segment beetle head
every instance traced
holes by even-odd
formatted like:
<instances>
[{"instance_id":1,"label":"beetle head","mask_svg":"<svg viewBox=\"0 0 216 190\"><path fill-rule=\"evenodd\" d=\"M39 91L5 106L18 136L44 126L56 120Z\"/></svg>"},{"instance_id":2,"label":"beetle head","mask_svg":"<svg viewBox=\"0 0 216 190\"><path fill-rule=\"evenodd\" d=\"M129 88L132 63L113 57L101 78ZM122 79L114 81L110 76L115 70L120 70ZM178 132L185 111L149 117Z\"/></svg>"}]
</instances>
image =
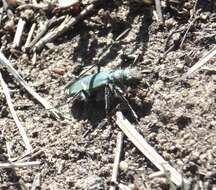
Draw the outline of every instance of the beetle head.
<instances>
[{"instance_id":1,"label":"beetle head","mask_svg":"<svg viewBox=\"0 0 216 190\"><path fill-rule=\"evenodd\" d=\"M137 80L141 80L142 79L142 75L140 71L135 68L128 68L124 70L124 75L127 81L128 80L133 80L133 79Z\"/></svg>"}]
</instances>

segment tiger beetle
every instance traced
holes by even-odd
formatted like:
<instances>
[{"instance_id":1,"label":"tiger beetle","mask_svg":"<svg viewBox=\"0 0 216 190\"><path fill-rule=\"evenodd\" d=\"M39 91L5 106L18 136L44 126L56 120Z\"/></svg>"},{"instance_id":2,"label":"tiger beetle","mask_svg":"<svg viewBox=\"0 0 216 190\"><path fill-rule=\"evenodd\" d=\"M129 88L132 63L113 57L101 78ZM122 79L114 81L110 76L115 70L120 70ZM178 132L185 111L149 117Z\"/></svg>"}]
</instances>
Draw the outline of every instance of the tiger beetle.
<instances>
[{"instance_id":1,"label":"tiger beetle","mask_svg":"<svg viewBox=\"0 0 216 190\"><path fill-rule=\"evenodd\" d=\"M130 105L128 101L124 96L121 91L118 87L118 85L125 84L126 84L131 81L140 80L142 76L141 75L141 74L137 69L133 68L125 68L127 69L107 70L103 71L93 74L85 76L74 82L67 87L69 90L69 96L76 97L81 94L85 97L91 96L90 95L97 90L102 87L105 87L105 105L106 113L108 112L109 106L109 91L111 91L110 84L112 88L128 106L134 117L137 119L137 116L135 112Z\"/></svg>"}]
</instances>

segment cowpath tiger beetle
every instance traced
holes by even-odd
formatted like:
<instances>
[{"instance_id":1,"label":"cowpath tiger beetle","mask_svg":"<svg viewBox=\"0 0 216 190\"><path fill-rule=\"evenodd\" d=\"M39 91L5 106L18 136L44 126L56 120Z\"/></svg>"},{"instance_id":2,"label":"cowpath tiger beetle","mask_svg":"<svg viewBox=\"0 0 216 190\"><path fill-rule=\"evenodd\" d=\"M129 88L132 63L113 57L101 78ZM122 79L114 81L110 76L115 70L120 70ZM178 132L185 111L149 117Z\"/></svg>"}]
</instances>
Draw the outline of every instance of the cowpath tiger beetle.
<instances>
[{"instance_id":1,"label":"cowpath tiger beetle","mask_svg":"<svg viewBox=\"0 0 216 190\"><path fill-rule=\"evenodd\" d=\"M111 69L103 71L93 74L84 76L72 83L68 85L67 86L69 92L69 96L75 98L80 95L85 99L89 97L92 93L97 92L97 90L101 88L105 88L105 110L107 115L108 115L108 111L110 108L110 103L109 98L111 89L126 103L135 119L137 120L138 118L135 112L122 92L121 88L119 88L119 86L124 85L126 85L131 82L140 80L142 77L141 72L134 68L127 68L125 69L121 69L113 70Z\"/></svg>"}]
</instances>

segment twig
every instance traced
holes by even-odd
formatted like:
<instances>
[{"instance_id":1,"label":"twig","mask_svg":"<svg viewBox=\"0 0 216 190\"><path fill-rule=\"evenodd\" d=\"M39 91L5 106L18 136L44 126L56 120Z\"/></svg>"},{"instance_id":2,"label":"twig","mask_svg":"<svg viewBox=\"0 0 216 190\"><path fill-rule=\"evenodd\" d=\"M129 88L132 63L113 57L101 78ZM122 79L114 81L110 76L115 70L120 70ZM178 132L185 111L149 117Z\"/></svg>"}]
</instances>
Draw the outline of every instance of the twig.
<instances>
[{"instance_id":1,"label":"twig","mask_svg":"<svg viewBox=\"0 0 216 190\"><path fill-rule=\"evenodd\" d=\"M167 39L166 39L164 48L163 52L167 52L168 50L169 48L170 50L169 43L170 40L174 34L183 32L185 29L186 28L182 28L180 29L174 30L169 33ZM172 46L174 47L174 43Z\"/></svg>"},{"instance_id":2,"label":"twig","mask_svg":"<svg viewBox=\"0 0 216 190\"><path fill-rule=\"evenodd\" d=\"M27 47L27 48L31 49L41 38L48 30L49 26L49 22L51 22L49 20L47 21L42 25L40 30L37 34L35 38L31 41Z\"/></svg>"},{"instance_id":3,"label":"twig","mask_svg":"<svg viewBox=\"0 0 216 190\"><path fill-rule=\"evenodd\" d=\"M14 48L19 47L20 47L22 36L23 32L26 22L24 19L20 18L17 25L17 29L15 35L12 47Z\"/></svg>"},{"instance_id":4,"label":"twig","mask_svg":"<svg viewBox=\"0 0 216 190\"><path fill-rule=\"evenodd\" d=\"M65 18L65 19L62 23L56 30L52 31L47 34L35 45L35 49L37 50L41 50L45 44L54 40L61 35L67 31L80 21L84 19L88 15L95 9L97 3L101 1L102 0L97 0L92 4L88 5L78 16L74 18L70 16Z\"/></svg>"},{"instance_id":5,"label":"twig","mask_svg":"<svg viewBox=\"0 0 216 190\"><path fill-rule=\"evenodd\" d=\"M39 173L35 175L32 185L31 190L37 190L38 188L39 186L40 188L40 173Z\"/></svg>"},{"instance_id":6,"label":"twig","mask_svg":"<svg viewBox=\"0 0 216 190\"><path fill-rule=\"evenodd\" d=\"M36 23L33 23L29 32L28 35L26 42L24 46L25 49L28 48L28 47L30 43L35 29L36 25Z\"/></svg>"},{"instance_id":7,"label":"twig","mask_svg":"<svg viewBox=\"0 0 216 190\"><path fill-rule=\"evenodd\" d=\"M14 69L12 65L8 59L6 58L2 52L0 52L0 64L6 67L8 70L15 78L20 84L21 85L33 96L36 100L48 110L58 119L60 118L60 112L52 106L44 99L30 87L27 83L19 74L16 69Z\"/></svg>"},{"instance_id":8,"label":"twig","mask_svg":"<svg viewBox=\"0 0 216 190\"><path fill-rule=\"evenodd\" d=\"M31 61L32 61L32 65L35 65L37 61L37 52L33 52L33 55Z\"/></svg>"},{"instance_id":9,"label":"twig","mask_svg":"<svg viewBox=\"0 0 216 190\"><path fill-rule=\"evenodd\" d=\"M191 18L190 16L191 21L188 26L187 30L186 30L184 35L180 44L180 48L184 47L183 46L183 44L186 39L188 33L191 28L197 19L196 14L196 10L198 2L198 0L196 0L193 8L192 14Z\"/></svg>"},{"instance_id":10,"label":"twig","mask_svg":"<svg viewBox=\"0 0 216 190\"><path fill-rule=\"evenodd\" d=\"M155 0L156 11L160 21L162 24L164 22L162 13L161 4L160 0Z\"/></svg>"},{"instance_id":11,"label":"twig","mask_svg":"<svg viewBox=\"0 0 216 190\"><path fill-rule=\"evenodd\" d=\"M26 152L20 156L15 158L13 158L9 161L14 162L15 162L19 160L21 162L25 162L31 158L32 159L37 156L43 153L44 151L42 149L36 148L34 149L30 152Z\"/></svg>"},{"instance_id":12,"label":"twig","mask_svg":"<svg viewBox=\"0 0 216 190\"><path fill-rule=\"evenodd\" d=\"M15 122L17 127L18 127L19 131L24 143L27 150L29 153L32 149L32 145L31 147L29 140L25 131L25 130L21 124L17 115L14 109L11 98L10 93L8 87L3 78L1 72L0 73L0 81L6 98L10 111Z\"/></svg>"},{"instance_id":13,"label":"twig","mask_svg":"<svg viewBox=\"0 0 216 190\"><path fill-rule=\"evenodd\" d=\"M166 161L158 154L154 148L149 145L146 141L138 132L132 124L125 118L121 112L117 112L116 114L117 120L116 118L116 123L119 127L131 141L147 158L161 171L168 171L170 174L170 179L178 186L182 185L183 182L186 182L186 180L182 178L182 176Z\"/></svg>"},{"instance_id":14,"label":"twig","mask_svg":"<svg viewBox=\"0 0 216 190\"><path fill-rule=\"evenodd\" d=\"M17 162L11 163L13 162L9 163L2 163L1 161L0 165L0 168L9 168L24 167L29 167L36 166L40 165L40 162L38 161L34 161L30 162L22 162L24 163Z\"/></svg>"},{"instance_id":15,"label":"twig","mask_svg":"<svg viewBox=\"0 0 216 190\"><path fill-rule=\"evenodd\" d=\"M183 37L182 38L181 42L179 46L181 49L183 46L183 44L186 38L189 31L197 19L198 18L194 18L189 24L187 30L185 32Z\"/></svg>"},{"instance_id":16,"label":"twig","mask_svg":"<svg viewBox=\"0 0 216 190\"><path fill-rule=\"evenodd\" d=\"M8 160L11 160L12 151L11 150L11 144L10 143L6 141L6 146L7 152Z\"/></svg>"},{"instance_id":17,"label":"twig","mask_svg":"<svg viewBox=\"0 0 216 190\"><path fill-rule=\"evenodd\" d=\"M184 77L181 78L185 78L192 74L194 72L206 63L213 57L216 55L216 46L214 46L203 58L190 68L186 74L182 76Z\"/></svg>"},{"instance_id":18,"label":"twig","mask_svg":"<svg viewBox=\"0 0 216 190\"><path fill-rule=\"evenodd\" d=\"M127 33L132 29L130 28L128 28L122 32L116 39L112 40L110 44L104 48L103 52L99 55L98 61L97 65L100 65L104 57L109 53L111 48L118 43L121 38L125 37Z\"/></svg>"},{"instance_id":19,"label":"twig","mask_svg":"<svg viewBox=\"0 0 216 190\"><path fill-rule=\"evenodd\" d=\"M197 7L198 3L198 1L200 0L196 0L193 8L193 12L192 13L194 17Z\"/></svg>"},{"instance_id":20,"label":"twig","mask_svg":"<svg viewBox=\"0 0 216 190\"><path fill-rule=\"evenodd\" d=\"M30 49L44 36L47 32L50 27L56 23L57 23L63 20L64 18L65 20L65 16L64 16L57 18L53 18L50 20L49 20L42 24L42 26L39 31L35 38L28 44L30 45L26 47L29 49Z\"/></svg>"},{"instance_id":21,"label":"twig","mask_svg":"<svg viewBox=\"0 0 216 190\"><path fill-rule=\"evenodd\" d=\"M149 179L152 179L158 177L165 177L166 175L167 174L163 171L159 171L155 172L149 175Z\"/></svg>"},{"instance_id":22,"label":"twig","mask_svg":"<svg viewBox=\"0 0 216 190\"><path fill-rule=\"evenodd\" d=\"M115 183L117 182L117 178L119 170L119 166L121 154L123 145L123 138L124 136L122 132L119 132L117 136L116 151L114 162L113 167L113 169L111 181L114 182L114 186L110 187L110 190L115 190L116 188Z\"/></svg>"}]
</instances>

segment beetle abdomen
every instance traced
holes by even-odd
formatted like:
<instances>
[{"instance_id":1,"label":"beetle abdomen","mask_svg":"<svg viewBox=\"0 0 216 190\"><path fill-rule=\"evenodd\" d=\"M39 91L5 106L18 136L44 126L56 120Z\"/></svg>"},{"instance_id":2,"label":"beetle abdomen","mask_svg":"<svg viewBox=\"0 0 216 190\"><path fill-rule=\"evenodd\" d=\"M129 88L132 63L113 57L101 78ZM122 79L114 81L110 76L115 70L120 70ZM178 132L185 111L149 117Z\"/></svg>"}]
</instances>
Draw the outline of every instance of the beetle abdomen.
<instances>
[{"instance_id":1,"label":"beetle abdomen","mask_svg":"<svg viewBox=\"0 0 216 190\"><path fill-rule=\"evenodd\" d=\"M106 71L94 74L87 76L84 77L73 83L69 88L69 95L72 96L82 91L89 93L93 91L102 86L103 86L108 83L109 80L111 80L110 76L112 75L112 70L108 70L110 71Z\"/></svg>"}]
</instances>

